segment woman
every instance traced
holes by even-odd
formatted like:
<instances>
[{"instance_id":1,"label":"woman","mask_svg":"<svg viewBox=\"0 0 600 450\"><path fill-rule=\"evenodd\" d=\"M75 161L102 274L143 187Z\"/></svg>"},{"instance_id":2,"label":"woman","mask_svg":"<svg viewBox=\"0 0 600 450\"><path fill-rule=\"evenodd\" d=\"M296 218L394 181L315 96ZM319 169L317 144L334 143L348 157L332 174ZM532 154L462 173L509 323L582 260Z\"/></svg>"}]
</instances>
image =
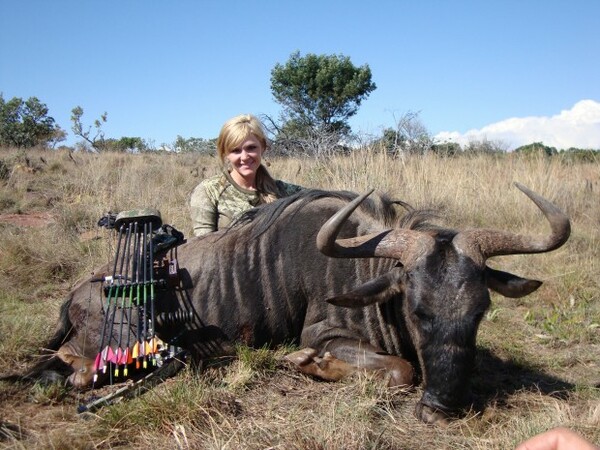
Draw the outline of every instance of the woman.
<instances>
[{"instance_id":1,"label":"woman","mask_svg":"<svg viewBox=\"0 0 600 450\"><path fill-rule=\"evenodd\" d=\"M267 138L260 122L254 115L240 115L229 120L223 125L217 141L218 156L223 173L204 180L193 190L190 201L191 216L194 234L197 236L216 231L225 227L247 210L260 204L267 203L300 191L301 187L272 178L265 166L261 164L263 154L268 148Z\"/></svg>"}]
</instances>

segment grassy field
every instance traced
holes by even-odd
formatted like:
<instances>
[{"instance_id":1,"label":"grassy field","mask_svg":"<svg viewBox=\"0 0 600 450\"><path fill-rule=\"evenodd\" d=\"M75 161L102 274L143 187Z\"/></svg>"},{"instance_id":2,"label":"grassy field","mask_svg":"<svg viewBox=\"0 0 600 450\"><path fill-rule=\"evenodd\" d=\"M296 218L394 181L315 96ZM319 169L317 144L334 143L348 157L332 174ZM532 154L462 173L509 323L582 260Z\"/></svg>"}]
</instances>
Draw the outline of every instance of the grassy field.
<instances>
[{"instance_id":1,"label":"grassy field","mask_svg":"<svg viewBox=\"0 0 600 450\"><path fill-rule=\"evenodd\" d=\"M299 374L281 360L287 348L269 350L240 347L237 358L230 364L209 368L200 375L187 369L137 398L126 400L84 416L76 414L77 406L92 395L58 386L44 387L0 382L0 448L67 448L320 449L402 449L425 448L470 449L508 449L532 435L558 425L569 427L600 444L600 163L574 163L555 158L487 155L446 159L430 155L392 159L371 149L340 159L273 159L270 169L276 177L305 186L360 191L372 186L416 207L435 208L444 216L439 222L455 228L485 227L529 234L546 234L548 224L534 204L512 185L518 181L555 202L572 218L572 236L562 248L547 254L497 257L488 262L493 267L545 282L539 290L521 300L492 295L492 304L481 326L478 340L479 352L473 386L481 410L442 428L425 426L412 413L421 391L390 390L370 374L362 373L338 383L321 382ZM27 366L54 331L60 305L74 283L111 258L115 243L110 233L96 225L105 212L147 207L160 209L164 221L191 236L187 197L200 180L217 172L214 159L191 154L88 154L0 149L0 361L3 373L18 371Z\"/></svg>"}]
</instances>

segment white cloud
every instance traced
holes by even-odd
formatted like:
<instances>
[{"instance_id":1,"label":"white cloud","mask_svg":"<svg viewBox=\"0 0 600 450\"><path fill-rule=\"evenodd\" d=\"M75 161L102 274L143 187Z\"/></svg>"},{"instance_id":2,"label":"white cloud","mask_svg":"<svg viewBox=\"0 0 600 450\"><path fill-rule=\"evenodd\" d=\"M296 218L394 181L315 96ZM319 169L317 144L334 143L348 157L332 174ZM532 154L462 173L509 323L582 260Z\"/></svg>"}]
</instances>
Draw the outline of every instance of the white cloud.
<instances>
[{"instance_id":1,"label":"white cloud","mask_svg":"<svg viewBox=\"0 0 600 450\"><path fill-rule=\"evenodd\" d=\"M560 149L566 149L572 147L586 149L600 149L600 103L593 100L581 100L569 110L562 110L560 114L549 117L535 117L511 118L477 129L470 130L465 133L442 131L434 137L437 142L455 142L464 147L469 142L485 140L505 144L511 150L520 146L536 142L542 142L546 145Z\"/></svg>"}]
</instances>

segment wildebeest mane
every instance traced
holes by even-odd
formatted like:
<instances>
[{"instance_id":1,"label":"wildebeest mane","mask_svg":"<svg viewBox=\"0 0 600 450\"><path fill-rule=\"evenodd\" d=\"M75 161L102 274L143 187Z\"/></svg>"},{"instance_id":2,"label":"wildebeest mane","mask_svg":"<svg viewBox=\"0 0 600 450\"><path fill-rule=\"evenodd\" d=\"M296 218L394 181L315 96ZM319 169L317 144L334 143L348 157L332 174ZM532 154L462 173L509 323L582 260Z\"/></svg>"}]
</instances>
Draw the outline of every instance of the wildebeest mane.
<instances>
[{"instance_id":1,"label":"wildebeest mane","mask_svg":"<svg viewBox=\"0 0 600 450\"><path fill-rule=\"evenodd\" d=\"M247 211L232 224L232 228L250 225L249 240L253 239L265 233L284 212L293 205L298 205L287 219L293 221L294 216L305 206L314 201L325 198L338 199L348 202L357 197L356 193L348 191L330 191L315 189L305 189L293 195L283 198L271 203L258 206ZM428 209L416 209L407 203L399 200L393 200L386 194L380 194L372 198L368 198L360 205L360 209L369 216L381 222L383 228L404 228L418 230L438 229L428 221L439 216L435 211ZM401 206L407 211L404 215L400 215L397 205Z\"/></svg>"}]
</instances>

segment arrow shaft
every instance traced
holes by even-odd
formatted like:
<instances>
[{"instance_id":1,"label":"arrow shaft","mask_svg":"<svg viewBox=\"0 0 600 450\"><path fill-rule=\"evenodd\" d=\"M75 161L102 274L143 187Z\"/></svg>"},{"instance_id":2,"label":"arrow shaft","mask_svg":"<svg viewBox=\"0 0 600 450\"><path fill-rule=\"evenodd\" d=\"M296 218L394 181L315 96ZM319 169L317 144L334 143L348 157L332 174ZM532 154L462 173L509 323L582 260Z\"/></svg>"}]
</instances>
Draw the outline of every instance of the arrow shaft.
<instances>
[{"instance_id":1,"label":"arrow shaft","mask_svg":"<svg viewBox=\"0 0 600 450\"><path fill-rule=\"evenodd\" d=\"M110 308L111 304L111 299L112 293L114 289L114 279L115 281L117 263L119 256L121 244L122 239L124 230L124 225L122 225L119 230L117 246L116 251L112 277L111 284L108 291L107 298L107 307L105 312L100 345L99 353L103 351L104 345L106 332L109 313Z\"/></svg>"}]
</instances>

